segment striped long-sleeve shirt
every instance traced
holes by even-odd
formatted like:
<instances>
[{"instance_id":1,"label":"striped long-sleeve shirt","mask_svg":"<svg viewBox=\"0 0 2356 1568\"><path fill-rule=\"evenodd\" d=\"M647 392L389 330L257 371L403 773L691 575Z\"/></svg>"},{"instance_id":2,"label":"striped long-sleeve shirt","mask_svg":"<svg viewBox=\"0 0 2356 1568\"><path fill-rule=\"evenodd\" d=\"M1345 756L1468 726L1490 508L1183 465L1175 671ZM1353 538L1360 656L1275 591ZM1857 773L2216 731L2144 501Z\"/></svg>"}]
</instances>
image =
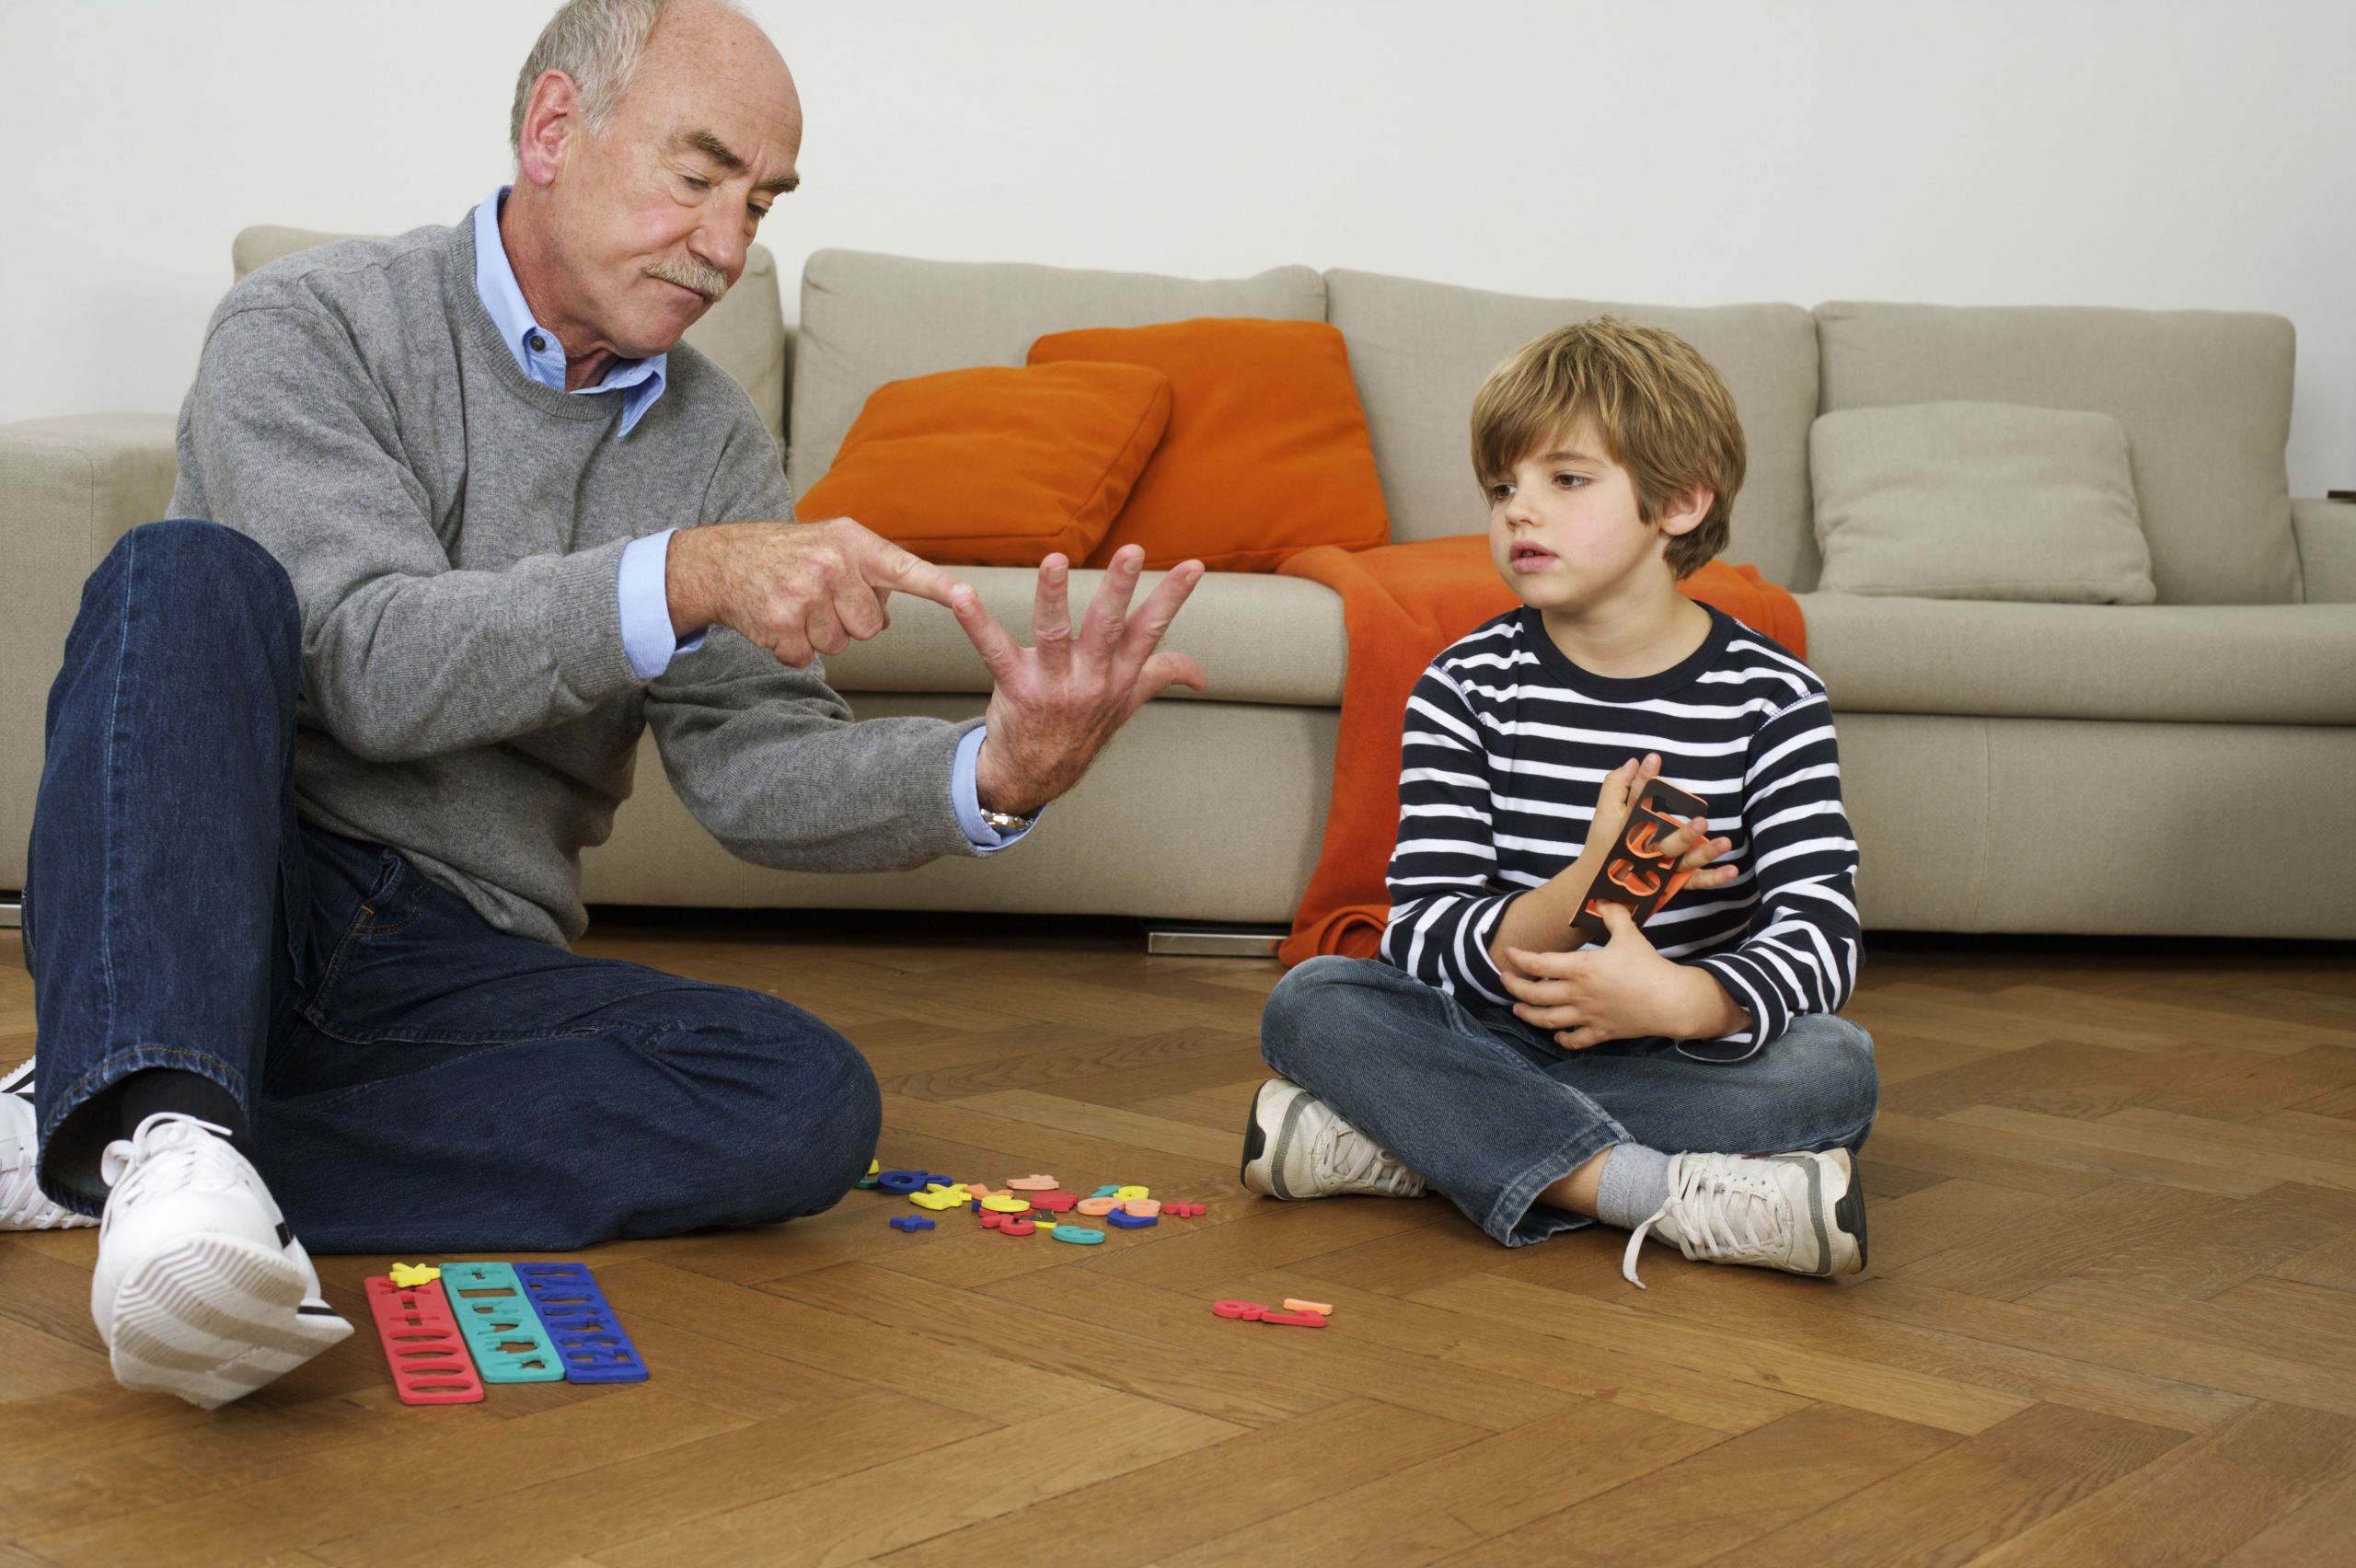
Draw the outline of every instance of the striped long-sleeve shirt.
<instances>
[{"instance_id":1,"label":"striped long-sleeve shirt","mask_svg":"<svg viewBox=\"0 0 2356 1568\"><path fill-rule=\"evenodd\" d=\"M1838 1011L1854 989L1862 956L1854 880L1859 853L1842 803L1838 755L1826 691L1815 674L1781 646L1712 608L1712 631L1693 655L1655 676L1608 679L1579 668L1550 639L1536 610L1521 608L1492 620L1444 651L1417 681L1404 715L1400 830L1387 875L1392 906L1381 950L1385 961L1443 990L1510 1004L1488 950L1507 904L1571 864L1580 853L1604 776L1631 758L1657 751L1663 778L1704 799L1712 835L1728 837L1738 879L1721 888L1684 890L1657 911L1644 932L1665 957L1706 968L1752 1019L1754 1028L1716 1042L1685 1043L1688 1054L1726 1060L1750 1055L1782 1033L1796 1013Z\"/></svg>"}]
</instances>

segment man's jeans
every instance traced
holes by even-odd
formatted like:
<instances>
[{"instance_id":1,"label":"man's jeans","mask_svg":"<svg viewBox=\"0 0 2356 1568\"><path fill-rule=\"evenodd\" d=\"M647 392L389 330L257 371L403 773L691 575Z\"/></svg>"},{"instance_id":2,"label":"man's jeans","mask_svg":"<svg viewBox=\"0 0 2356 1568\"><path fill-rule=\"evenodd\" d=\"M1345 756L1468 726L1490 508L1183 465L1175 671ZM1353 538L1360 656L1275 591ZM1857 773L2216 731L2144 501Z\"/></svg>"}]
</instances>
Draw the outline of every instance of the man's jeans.
<instances>
[{"instance_id":1,"label":"man's jeans","mask_svg":"<svg viewBox=\"0 0 2356 1568\"><path fill-rule=\"evenodd\" d=\"M22 932L37 1000L41 1185L56 1201L94 1215L104 1200L98 1157L120 1128L116 1086L142 1067L177 1067L219 1083L247 1112L262 1176L305 1244L319 1251L568 1251L603 1240L782 1219L826 1209L865 1171L881 1123L878 1088L860 1053L820 1020L774 997L570 952L495 929L394 851L297 825L290 776L302 636L291 582L261 547L217 525L180 520L133 529L90 578L51 699Z\"/></svg>"},{"instance_id":2,"label":"man's jeans","mask_svg":"<svg viewBox=\"0 0 2356 1568\"><path fill-rule=\"evenodd\" d=\"M1668 1040L1625 1041L1570 1053L1502 1007L1458 1000L1385 963L1330 956L1312 959L1289 973L1270 996L1262 1024L1263 1056L1279 1073L1308 1089L1357 1129L1390 1150L1498 1241L1519 1247L1592 1221L1535 1202L1540 1193L1609 1147L1631 1141L1666 1151L1764 1153L1862 1146L1877 1109L1877 1079L1869 1035L1838 1016L1804 1014L1765 1048L1738 1063L1706 1062L1681 1055Z\"/></svg>"}]
</instances>

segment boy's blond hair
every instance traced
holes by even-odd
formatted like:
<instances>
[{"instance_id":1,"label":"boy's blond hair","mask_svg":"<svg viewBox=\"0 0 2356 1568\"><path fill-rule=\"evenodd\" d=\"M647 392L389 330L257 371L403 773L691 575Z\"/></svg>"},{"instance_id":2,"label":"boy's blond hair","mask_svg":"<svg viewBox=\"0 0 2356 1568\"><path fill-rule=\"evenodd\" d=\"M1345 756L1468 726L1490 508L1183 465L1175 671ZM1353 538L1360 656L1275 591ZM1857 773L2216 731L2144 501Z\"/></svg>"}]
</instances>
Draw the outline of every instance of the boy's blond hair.
<instances>
[{"instance_id":1,"label":"boy's blond hair","mask_svg":"<svg viewBox=\"0 0 2356 1568\"><path fill-rule=\"evenodd\" d=\"M1691 345L1667 330L1607 316L1562 327L1526 345L1493 371L1477 394L1472 410L1472 457L1482 488L1508 476L1515 465L1582 421L1592 427L1611 459L1629 470L1641 518L1653 522L1682 493L1696 486L1708 486L1715 497L1698 526L1668 541L1666 559L1675 578L1682 579L1719 554L1727 545L1732 501L1744 477L1748 450L1732 398L1714 367Z\"/></svg>"}]
</instances>

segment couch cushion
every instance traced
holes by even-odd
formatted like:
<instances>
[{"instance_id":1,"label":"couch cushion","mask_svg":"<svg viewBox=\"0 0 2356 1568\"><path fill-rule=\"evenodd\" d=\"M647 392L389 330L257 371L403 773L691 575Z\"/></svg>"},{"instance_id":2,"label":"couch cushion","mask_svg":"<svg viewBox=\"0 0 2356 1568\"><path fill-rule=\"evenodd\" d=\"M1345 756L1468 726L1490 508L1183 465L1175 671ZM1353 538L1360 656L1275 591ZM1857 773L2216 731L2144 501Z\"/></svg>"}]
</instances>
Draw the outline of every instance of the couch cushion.
<instances>
[{"instance_id":1,"label":"couch cushion","mask_svg":"<svg viewBox=\"0 0 2356 1568\"><path fill-rule=\"evenodd\" d=\"M827 248L812 254L803 272L792 400L791 470L798 491L822 476L867 398L887 381L975 365L1022 365L1033 340L1047 333L1085 327L1127 327L1214 316L1318 320L1325 316L1324 282L1312 269L1285 266L1247 279L1205 282L1134 273L1068 270L1026 264L947 262Z\"/></svg>"},{"instance_id":2,"label":"couch cushion","mask_svg":"<svg viewBox=\"0 0 2356 1568\"><path fill-rule=\"evenodd\" d=\"M888 383L871 397L826 474L798 502L797 513L807 522L846 514L933 562L951 565L1038 566L1051 551L1082 560L1102 542L1166 431L1172 404L1170 379L1156 370L1135 364L1077 363L1022 368L981 366Z\"/></svg>"},{"instance_id":3,"label":"couch cushion","mask_svg":"<svg viewBox=\"0 0 2356 1568\"><path fill-rule=\"evenodd\" d=\"M1140 546L1148 567L1168 568L1197 557L1212 571L1266 571L1299 549L1324 545L1359 550L1386 543L1388 527L1380 485L1343 337L1325 322L1214 317L1135 328L1086 329L1044 336L1029 351L1032 363L1103 361L1149 367L1169 376L1172 398L1168 432L1123 511L1086 562L1103 568L1128 543Z\"/></svg>"},{"instance_id":4,"label":"couch cushion","mask_svg":"<svg viewBox=\"0 0 2356 1568\"><path fill-rule=\"evenodd\" d=\"M1747 478L1734 503L1728 559L1754 563L1772 580L1795 588L1813 585L1816 565L1807 467L1808 427L1819 410L1815 333L1807 313L1794 305L1761 305L1688 308L1531 298L1357 271L1328 272L1329 318L1344 331L1374 444L1396 541L1483 531L1487 520L1469 456L1469 416L1473 396L1493 367L1522 345L1558 325L1611 313L1683 336L1715 366L1737 402L1749 450Z\"/></svg>"},{"instance_id":5,"label":"couch cushion","mask_svg":"<svg viewBox=\"0 0 2356 1568\"><path fill-rule=\"evenodd\" d=\"M2356 717L2356 605L2138 606L2039 605L1818 594L1799 596L1807 628L1809 662L1824 681L1836 710L2111 721L2165 721L2246 724L2352 724Z\"/></svg>"},{"instance_id":6,"label":"couch cushion","mask_svg":"<svg viewBox=\"0 0 2356 1568\"><path fill-rule=\"evenodd\" d=\"M2284 453L2292 388L2291 323L2260 314L2050 307L1962 307L1834 302L1818 307L1825 410L1958 398L2094 410L2116 417L2128 430L2134 484L2161 604L2287 604L2298 598L2297 558L2292 536Z\"/></svg>"},{"instance_id":7,"label":"couch cushion","mask_svg":"<svg viewBox=\"0 0 2356 1568\"><path fill-rule=\"evenodd\" d=\"M2143 605L2154 602L2149 553L2139 523L2124 427L2107 414L2004 404L1943 402L1840 410L1821 416L1812 428L1810 447L1823 591L1989 600Z\"/></svg>"},{"instance_id":8,"label":"couch cushion","mask_svg":"<svg viewBox=\"0 0 2356 1568\"><path fill-rule=\"evenodd\" d=\"M1162 648L1189 654L1203 665L1209 681L1202 698L1229 702L1336 707L1342 698L1346 651L1340 596L1317 583L1262 574L1211 572L1203 577L1163 640ZM992 686L987 672L949 610L927 601L896 594L890 601L891 626L874 640L854 643L825 661L827 679L838 691L985 693ZM976 586L990 614L1022 641L1030 643L1036 571L1012 568L968 568L956 573ZM1082 569L1070 573L1070 599L1075 628L1106 573ZM1161 580L1161 573L1146 573L1132 602L1139 604ZM1172 687L1173 695L1194 697L1184 688Z\"/></svg>"},{"instance_id":9,"label":"couch cushion","mask_svg":"<svg viewBox=\"0 0 2356 1568\"><path fill-rule=\"evenodd\" d=\"M774 258L765 247L750 246L745 267L737 283L685 333L685 340L715 362L746 389L766 427L782 452L784 438L786 336ZM373 237L273 225L259 225L241 230L233 242L233 265L236 279L282 257L342 238Z\"/></svg>"}]
</instances>

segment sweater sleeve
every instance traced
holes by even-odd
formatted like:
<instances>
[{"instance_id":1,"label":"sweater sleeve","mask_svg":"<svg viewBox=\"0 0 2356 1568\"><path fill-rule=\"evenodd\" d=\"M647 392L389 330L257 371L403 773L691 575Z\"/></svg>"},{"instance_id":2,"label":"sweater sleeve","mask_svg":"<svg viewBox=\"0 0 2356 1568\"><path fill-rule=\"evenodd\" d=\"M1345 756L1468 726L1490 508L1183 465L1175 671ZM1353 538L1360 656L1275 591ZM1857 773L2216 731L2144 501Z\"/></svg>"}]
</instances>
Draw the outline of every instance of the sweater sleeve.
<instances>
[{"instance_id":1,"label":"sweater sleeve","mask_svg":"<svg viewBox=\"0 0 2356 1568\"><path fill-rule=\"evenodd\" d=\"M699 650L680 652L647 688L646 715L674 790L701 824L739 859L780 869L840 872L904 869L943 855L978 853L957 818L951 784L959 739L979 721L903 717L859 721L825 679L821 660L797 670L726 628L713 627ZM704 522L793 518L791 495L769 438L747 407L722 455L699 512Z\"/></svg>"},{"instance_id":2,"label":"sweater sleeve","mask_svg":"<svg viewBox=\"0 0 2356 1568\"><path fill-rule=\"evenodd\" d=\"M1458 686L1436 666L1426 670L1410 695L1403 722L1398 836L1386 876L1392 904L1380 951L1385 962L1450 995L1461 988L1502 1006L1511 1002L1487 949L1505 909L1519 893L1499 888L1486 752L1477 718Z\"/></svg>"},{"instance_id":3,"label":"sweater sleeve","mask_svg":"<svg viewBox=\"0 0 2356 1568\"><path fill-rule=\"evenodd\" d=\"M1753 1019L1753 1030L1727 1037L1754 1050L1779 1037L1797 1013L1839 1011L1854 989L1861 961L1861 928L1854 890L1859 852L1842 802L1837 747L1828 699L1819 688L1772 714L1752 735L1742 793L1747 842L1741 859L1755 882L1758 900L1748 934L1733 949L1696 960Z\"/></svg>"},{"instance_id":4,"label":"sweater sleeve","mask_svg":"<svg viewBox=\"0 0 2356 1568\"><path fill-rule=\"evenodd\" d=\"M214 520L257 539L288 571L301 612L306 714L352 754L370 761L409 761L498 743L580 716L635 683L620 637L616 585L623 540L577 553L531 556L498 571L455 570L428 510L425 489L402 457L397 417L342 327L316 307L289 305L237 308L212 326L180 424L180 455Z\"/></svg>"}]
</instances>

